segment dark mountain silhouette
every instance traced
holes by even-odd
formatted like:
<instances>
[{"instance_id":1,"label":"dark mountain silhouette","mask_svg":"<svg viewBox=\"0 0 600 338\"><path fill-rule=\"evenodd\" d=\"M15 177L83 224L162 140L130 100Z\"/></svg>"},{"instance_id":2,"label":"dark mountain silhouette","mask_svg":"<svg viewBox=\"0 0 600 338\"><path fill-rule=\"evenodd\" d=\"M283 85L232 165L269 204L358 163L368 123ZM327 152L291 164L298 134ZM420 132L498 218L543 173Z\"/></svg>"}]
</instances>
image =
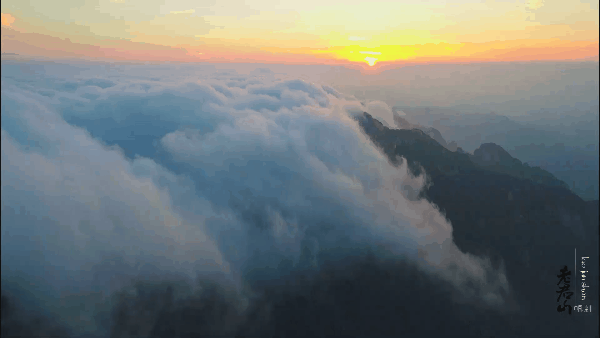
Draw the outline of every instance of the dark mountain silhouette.
<instances>
[{"instance_id":1,"label":"dark mountain silhouette","mask_svg":"<svg viewBox=\"0 0 600 338\"><path fill-rule=\"evenodd\" d=\"M411 170L418 175L424 167L431 184L421 195L437 205L451 222L453 226L453 240L461 250L481 256L489 256L496 267L504 261L509 280L525 313L539 313L538 319L530 318L531 323L538 322L539 318L546 318L549 322L540 326L540 331L529 331L537 334L544 331L544 325L552 326L551 322L554 315L548 311L549 304L547 300L551 291L557 267L565 265L573 266L575 247L580 252L590 252L590 257L598 255L598 201L586 202L566 188L563 183L541 169L525 168L500 147L492 144L482 145L473 156L449 151L419 130L393 130L386 128L366 113L358 121L366 133L394 163L399 164L406 160ZM540 173L540 179L531 180L536 173ZM567 328L556 328L558 333Z\"/></svg>"},{"instance_id":2,"label":"dark mountain silhouette","mask_svg":"<svg viewBox=\"0 0 600 338\"><path fill-rule=\"evenodd\" d=\"M509 151L512 155L527 162L531 165L537 166L549 172L569 185L570 189L581 197L586 200L598 200L598 175L599 161L598 144L589 144L584 147L571 147L567 146L563 143L555 143L554 145L536 144L523 145L515 147Z\"/></svg>"},{"instance_id":3,"label":"dark mountain silhouette","mask_svg":"<svg viewBox=\"0 0 600 338\"><path fill-rule=\"evenodd\" d=\"M537 166L551 173L557 178L568 184L570 189L585 200L598 200L598 106L597 99L572 105L560 105L555 107L529 111L518 116L504 116L494 113L482 114L481 111L489 110L489 106L479 108L464 106L450 108L432 107L393 107L394 112L402 111L404 120L414 126L425 125L435 128L449 141L447 148L455 152L459 145L471 153L483 143L494 143L500 145L512 155L532 167Z\"/></svg>"},{"instance_id":4,"label":"dark mountain silhouette","mask_svg":"<svg viewBox=\"0 0 600 338\"><path fill-rule=\"evenodd\" d=\"M538 183L555 186L561 186L568 189L567 184L557 178L549 172L538 167L531 167L512 156L500 146L493 143L485 143L478 147L470 157L473 162L491 171L507 174L515 177L528 179Z\"/></svg>"},{"instance_id":5,"label":"dark mountain silhouette","mask_svg":"<svg viewBox=\"0 0 600 338\"><path fill-rule=\"evenodd\" d=\"M416 124L412 124L405 119L400 116L396 113L394 113L394 121L399 128L406 129L417 129L422 131L429 136L438 142L439 144L448 149L448 144L440 132L436 129L432 127L427 127Z\"/></svg>"}]
</instances>

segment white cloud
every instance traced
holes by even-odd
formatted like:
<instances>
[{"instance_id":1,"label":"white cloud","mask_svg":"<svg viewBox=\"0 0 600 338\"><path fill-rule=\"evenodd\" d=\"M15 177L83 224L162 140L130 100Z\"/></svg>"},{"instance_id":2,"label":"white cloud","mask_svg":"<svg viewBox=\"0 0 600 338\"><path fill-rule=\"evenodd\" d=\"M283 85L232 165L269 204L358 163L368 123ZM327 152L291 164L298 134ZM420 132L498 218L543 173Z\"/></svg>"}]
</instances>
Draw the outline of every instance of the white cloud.
<instances>
[{"instance_id":1,"label":"white cloud","mask_svg":"<svg viewBox=\"0 0 600 338\"><path fill-rule=\"evenodd\" d=\"M385 103L381 101L371 101L366 104L367 112L377 119L387 127L390 128L395 128L396 124L394 121L392 111L389 106Z\"/></svg>"},{"instance_id":2,"label":"white cloud","mask_svg":"<svg viewBox=\"0 0 600 338\"><path fill-rule=\"evenodd\" d=\"M3 257L13 257L3 261L3 269L18 270L28 265L27 250L40 250L44 252L45 265L64 268L67 272L60 277L67 281L76 272L100 263L105 255L120 254L131 259L160 265L162 269L191 276L201 271L227 273L229 269L213 241L204 234L201 220L196 219L193 224L175 212L170 195L156 186L150 178L134 175L132 166L139 167L148 163L136 161L132 164L116 149L109 149L90 137L86 131L69 125L59 116L37 103L29 94L3 87L2 100L7 104L14 102L21 104L23 109L18 111L3 110L3 120L10 119L27 126L26 133L29 139L42 144L39 148L21 145L2 129L2 249ZM37 220L19 221L24 215L19 210L24 207L26 212L37 216ZM6 222L4 215L12 215L13 219ZM55 286L60 287L58 279Z\"/></svg>"},{"instance_id":3,"label":"white cloud","mask_svg":"<svg viewBox=\"0 0 600 338\"><path fill-rule=\"evenodd\" d=\"M389 126L394 126L392 110L383 102L373 101L364 106L330 88L297 80L279 81L272 72L257 71L250 76L207 70L197 79L189 78L189 69L153 82L136 77L140 68L125 68L120 76L110 77L114 85L104 88L78 85L74 95L88 95L93 87L101 96L87 100L77 109L71 107L75 99L49 100L3 83L2 90L2 244L3 264L17 270L32 260L22 250L39 249L48 261L42 265L78 267L98 263L106 252L145 259L163 269L192 275L200 270L223 272L238 276L251 269L276 266L285 257L298 261L303 245L314 251L378 246L421 262L421 268L450 280L461 290L464 279L477 280L481 287L462 291L479 293L479 297L492 299L508 286L502 271L492 271L487 261L460 252L452 241L452 227L434 205L413 195L423 187L425 177L411 177L404 166L394 167L362 132L353 117L365 110ZM102 142L120 144L125 152L138 153L145 149L151 158L126 159L118 149L107 148ZM5 210L19 210L24 207L39 220L24 219L15 211L8 221L22 219L22 223L5 223ZM86 127L90 133L68 124L54 109L61 111L64 118ZM33 234L41 237L9 237L15 234ZM265 254L257 261L256 252Z\"/></svg>"}]
</instances>

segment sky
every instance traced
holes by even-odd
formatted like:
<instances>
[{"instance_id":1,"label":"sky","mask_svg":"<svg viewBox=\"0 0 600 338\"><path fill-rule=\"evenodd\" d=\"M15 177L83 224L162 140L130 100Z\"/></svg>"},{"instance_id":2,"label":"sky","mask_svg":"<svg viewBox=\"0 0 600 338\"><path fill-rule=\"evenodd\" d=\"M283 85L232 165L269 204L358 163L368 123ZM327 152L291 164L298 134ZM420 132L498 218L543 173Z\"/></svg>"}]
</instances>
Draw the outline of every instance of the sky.
<instances>
[{"instance_id":1,"label":"sky","mask_svg":"<svg viewBox=\"0 0 600 338\"><path fill-rule=\"evenodd\" d=\"M232 289L243 299L256 284L280 283L294 271L320 271L325 260L336 262L375 251L379 258L404 259L418 268L420 273L450 286L452 293L480 308L515 312L515 292L504 265L492 266L489 258L461 251L453 241L453 225L439 207L417 195L429 185L426 174L414 177L405 165L394 166L363 132L355 118L364 111L392 127L396 106L478 104L501 113L522 114L524 108L598 103L598 1L401 1L244 1L71 0L55 2L2 0L1 142L2 171L2 289L28 294L35 306L56 315L80 336L107 336L106 327L94 317L113 295L140 279L208 279ZM509 102L506 108L491 106L490 102Z\"/></svg>"},{"instance_id":2,"label":"sky","mask_svg":"<svg viewBox=\"0 0 600 338\"><path fill-rule=\"evenodd\" d=\"M598 0L463 1L348 1L230 0L226 1L156 0L76 0L58 1L28 0L2 0L2 52L41 57L103 59L139 61L226 62L347 65L361 68L394 66L407 63L486 62L597 59L599 45Z\"/></svg>"}]
</instances>

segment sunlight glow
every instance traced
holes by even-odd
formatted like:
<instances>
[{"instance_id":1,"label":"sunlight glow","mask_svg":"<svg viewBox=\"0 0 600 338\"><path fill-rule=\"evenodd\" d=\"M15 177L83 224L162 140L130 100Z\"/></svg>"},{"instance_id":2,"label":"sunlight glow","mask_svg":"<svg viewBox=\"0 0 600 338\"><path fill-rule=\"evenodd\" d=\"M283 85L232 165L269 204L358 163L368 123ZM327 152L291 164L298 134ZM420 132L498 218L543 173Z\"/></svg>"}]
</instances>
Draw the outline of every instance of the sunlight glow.
<instances>
[{"instance_id":1,"label":"sunlight glow","mask_svg":"<svg viewBox=\"0 0 600 338\"><path fill-rule=\"evenodd\" d=\"M369 65L370 66L374 66L375 62L376 64L377 58L370 57L366 57L365 60Z\"/></svg>"},{"instance_id":2,"label":"sunlight glow","mask_svg":"<svg viewBox=\"0 0 600 338\"><path fill-rule=\"evenodd\" d=\"M478 62L593 59L598 58L598 1L582 0L565 1L551 0L525 0L518 6L510 2L458 3L454 6L445 6L443 1L435 0L440 6L416 1L381 1L375 6L360 1L338 2L327 4L314 0L306 0L299 4L290 0L281 0L275 9L265 0L253 1L239 8L237 1L227 0L199 5L191 0L168 1L161 5L150 5L144 0L119 0L87 1L74 8L42 0L28 0L29 5L21 9L21 0L3 0L2 5L2 51L6 53L59 57L81 57L148 61L152 60L194 62L200 57L206 62L251 62L280 63L365 64L365 56L374 56L379 66L412 62ZM196 53L201 47L203 54Z\"/></svg>"}]
</instances>

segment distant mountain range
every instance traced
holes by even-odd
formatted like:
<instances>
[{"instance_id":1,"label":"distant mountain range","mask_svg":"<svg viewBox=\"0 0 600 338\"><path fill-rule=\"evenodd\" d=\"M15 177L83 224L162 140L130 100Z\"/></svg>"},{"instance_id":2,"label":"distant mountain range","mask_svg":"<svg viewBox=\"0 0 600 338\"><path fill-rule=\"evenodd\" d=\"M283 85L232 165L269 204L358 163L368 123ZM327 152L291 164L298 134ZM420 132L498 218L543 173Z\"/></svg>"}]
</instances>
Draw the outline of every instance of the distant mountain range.
<instances>
[{"instance_id":1,"label":"distant mountain range","mask_svg":"<svg viewBox=\"0 0 600 338\"><path fill-rule=\"evenodd\" d=\"M455 140L466 151L472 152L483 143L495 143L501 146L509 152L514 148L526 145L543 143L549 145L560 142L567 146L584 146L590 144L598 144L598 105L589 105L570 110L564 106L562 110L545 109L541 111L534 111L526 113L522 116L506 116L494 113L468 113L457 108L425 107L394 107L393 112L401 112L405 114L404 119L415 125L424 125L435 128L449 141ZM526 163L530 158L519 158ZM486 111L483 107L478 111Z\"/></svg>"},{"instance_id":2,"label":"distant mountain range","mask_svg":"<svg viewBox=\"0 0 600 338\"><path fill-rule=\"evenodd\" d=\"M505 116L494 114L461 114L452 110L421 108L405 108L401 111L397 106L394 111L396 125L403 129L420 129L448 150L464 153L462 146L472 153L471 159L475 163L493 171L506 173L519 178L526 178L550 184L557 179L564 182L560 184L568 187L579 196L586 200L598 200L598 143L588 144L584 147L557 143L549 145L531 143L534 139L547 142L551 140L574 144L573 135L564 135L558 131L560 119L557 112L549 112L542 119L539 113L534 112L540 126L524 125ZM586 119L592 121L596 113L589 111L569 116L570 121L579 121L575 124L566 125L564 131L569 134L578 132L584 137L595 128L593 123L584 123ZM482 156L490 151L502 157L502 163L497 166L494 161L487 161ZM398 113L410 114L402 117ZM446 138L454 139L447 143ZM525 115L524 121L529 121ZM427 127L420 123L426 123Z\"/></svg>"},{"instance_id":3,"label":"distant mountain range","mask_svg":"<svg viewBox=\"0 0 600 338\"><path fill-rule=\"evenodd\" d=\"M392 133L397 137L394 142L388 134L383 142L389 146L393 145L397 151L406 155L409 161L417 162L426 167L428 172L432 170L436 172L440 171L446 174L456 174L462 171L469 171L485 169L497 173L507 174L513 177L530 180L537 183L542 183L553 186L561 186L568 189L568 184L558 179L549 172L537 167L532 167L513 157L500 146L493 143L485 143L475 150L473 154L468 154L454 143L448 144L437 129L409 123L409 122L395 113L394 120L399 127L404 129ZM362 124L368 130L370 135L375 135L382 130L383 125L366 112L367 120L372 121L372 125ZM413 146L408 148L404 146L407 142ZM419 144L414 143L418 140Z\"/></svg>"}]
</instances>

